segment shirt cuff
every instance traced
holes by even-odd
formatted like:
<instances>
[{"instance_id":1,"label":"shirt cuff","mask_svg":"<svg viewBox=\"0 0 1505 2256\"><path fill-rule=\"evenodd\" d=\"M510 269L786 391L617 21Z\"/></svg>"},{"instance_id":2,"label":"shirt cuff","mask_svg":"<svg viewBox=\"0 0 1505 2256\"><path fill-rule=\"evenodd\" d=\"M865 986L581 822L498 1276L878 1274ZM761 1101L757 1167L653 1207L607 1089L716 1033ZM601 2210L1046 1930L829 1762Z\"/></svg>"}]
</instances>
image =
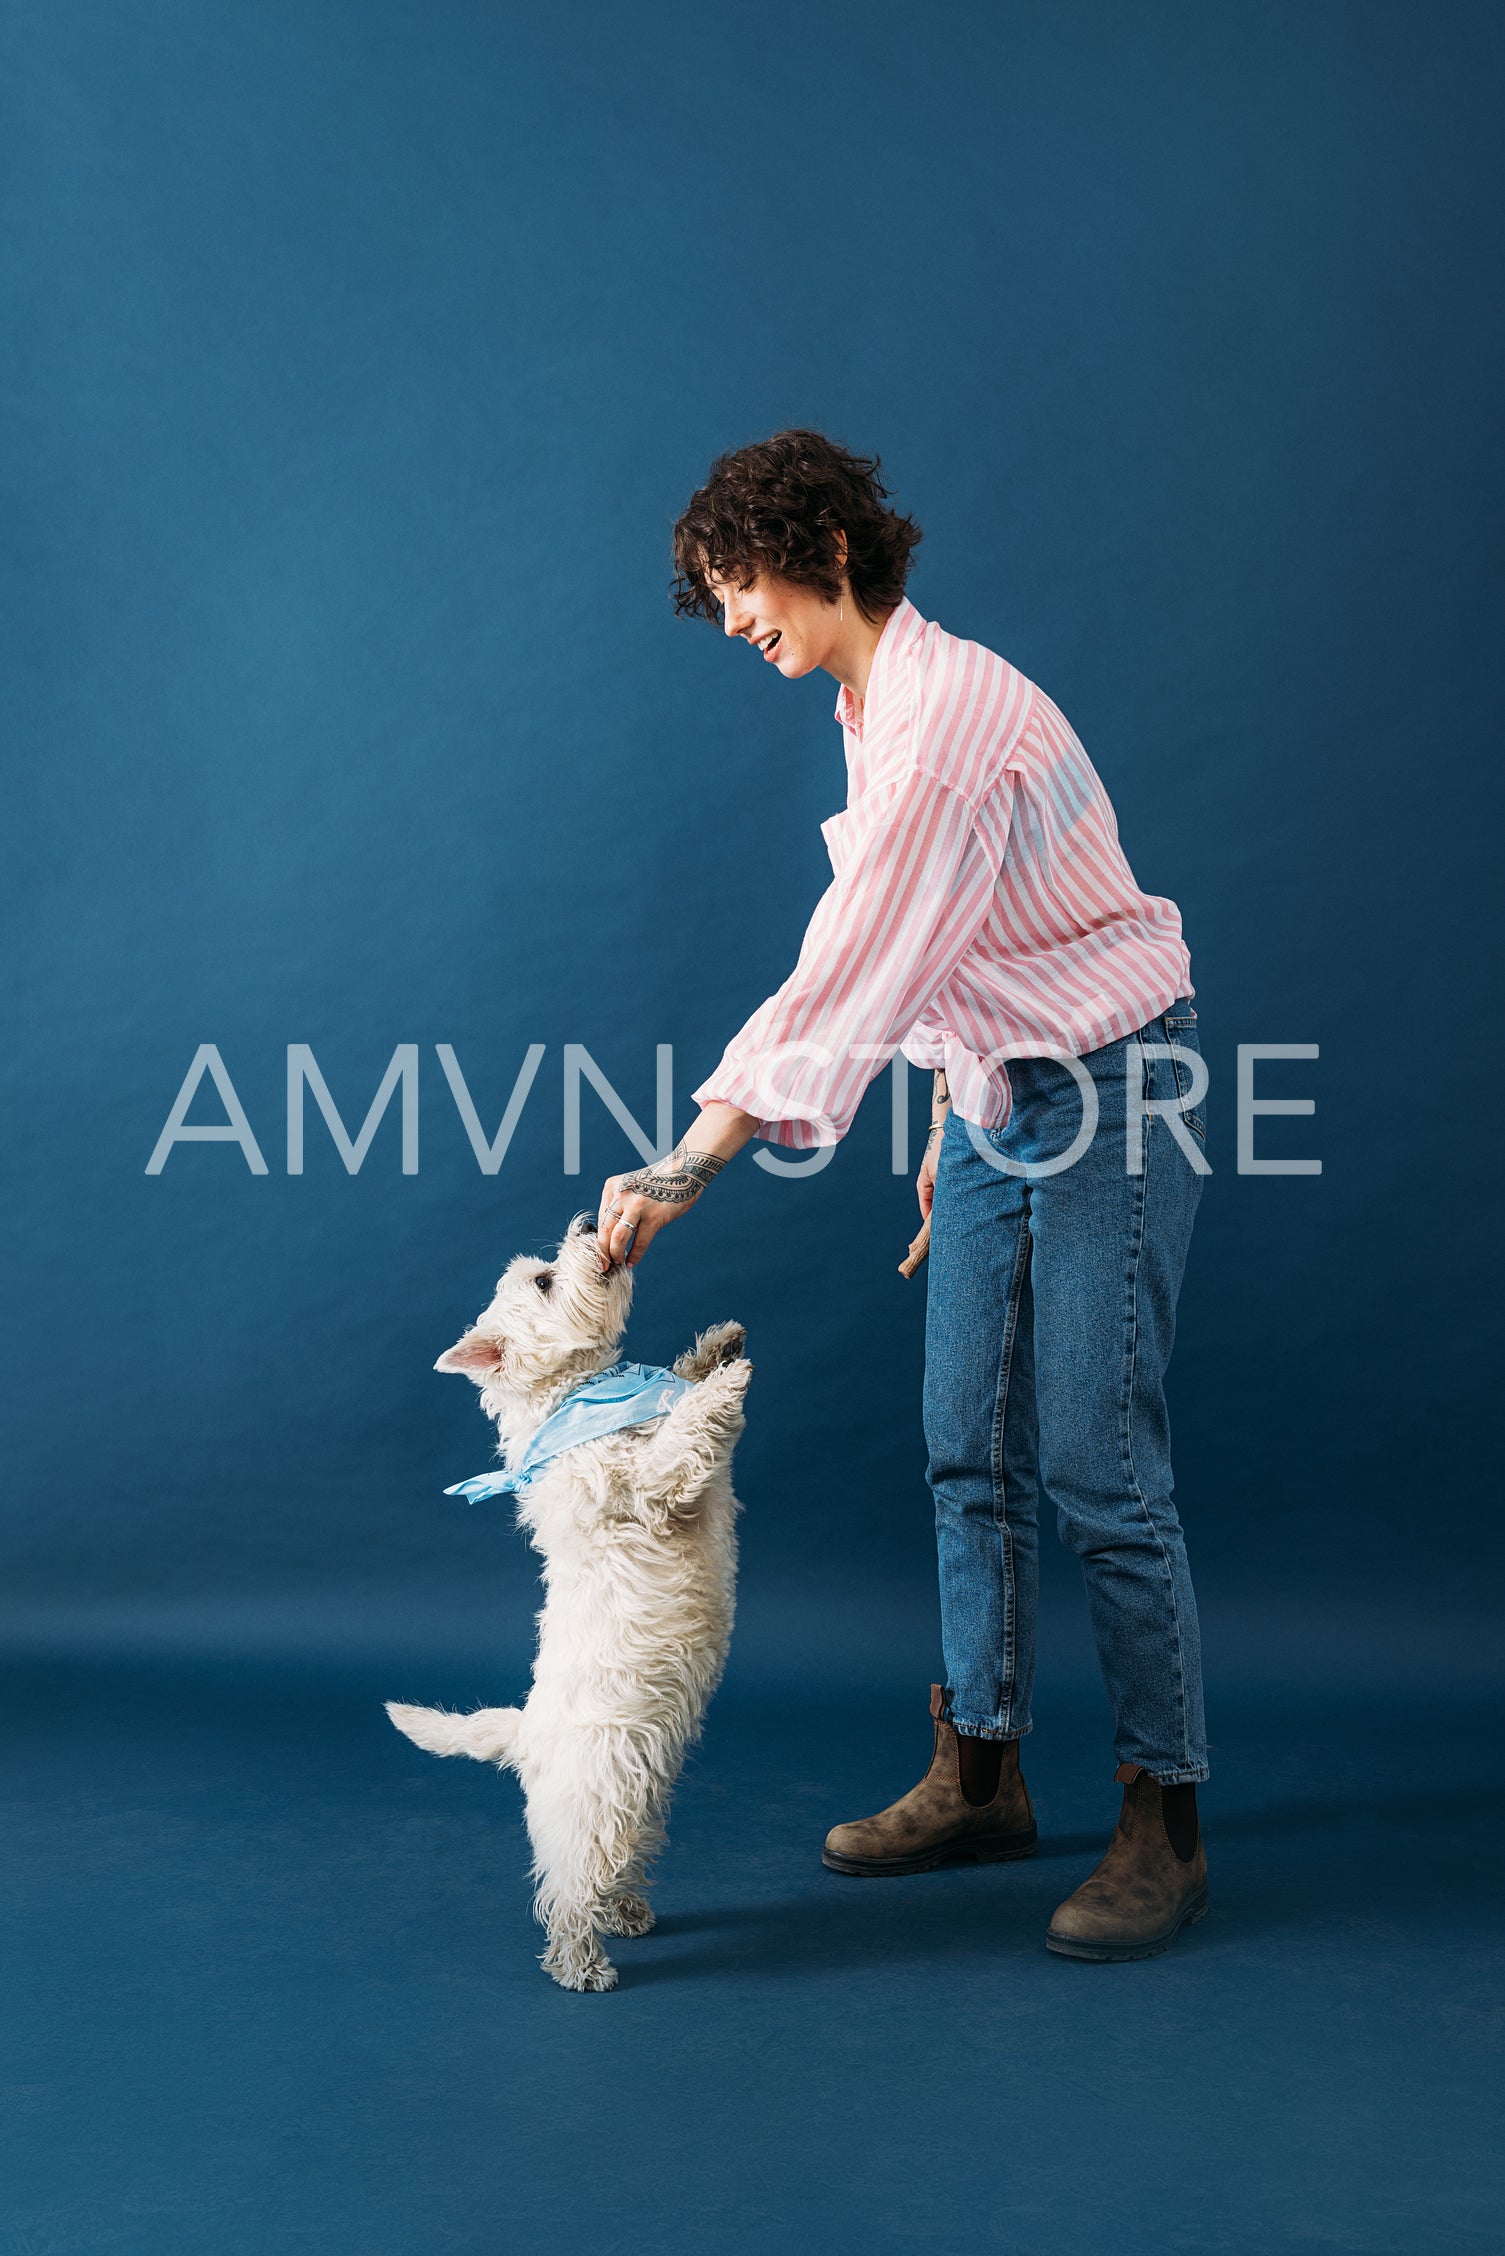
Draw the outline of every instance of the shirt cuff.
<instances>
[{"instance_id":1,"label":"shirt cuff","mask_svg":"<svg viewBox=\"0 0 1505 2256\"><path fill-rule=\"evenodd\" d=\"M806 1150L833 1144L840 1140L840 1132L827 1116L768 1119L758 1115L759 1095L754 1076L739 1066L723 1066L690 1093L690 1101L700 1107L713 1103L727 1103L757 1118L756 1138L788 1148Z\"/></svg>"}]
</instances>

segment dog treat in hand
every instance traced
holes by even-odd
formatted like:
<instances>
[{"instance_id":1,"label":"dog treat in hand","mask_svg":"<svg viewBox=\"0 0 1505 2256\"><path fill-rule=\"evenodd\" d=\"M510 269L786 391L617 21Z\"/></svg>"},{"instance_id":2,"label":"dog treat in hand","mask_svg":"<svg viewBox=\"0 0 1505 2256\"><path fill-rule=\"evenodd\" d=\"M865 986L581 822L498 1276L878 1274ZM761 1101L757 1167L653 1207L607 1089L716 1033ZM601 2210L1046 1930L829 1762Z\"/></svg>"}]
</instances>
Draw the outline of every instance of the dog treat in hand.
<instances>
[{"instance_id":1,"label":"dog treat in hand","mask_svg":"<svg viewBox=\"0 0 1505 2256\"><path fill-rule=\"evenodd\" d=\"M922 1222L921 1229L911 1243L906 1256L898 1266L899 1273L907 1278L913 1278L927 1257L930 1242L931 1224L928 1214Z\"/></svg>"}]
</instances>

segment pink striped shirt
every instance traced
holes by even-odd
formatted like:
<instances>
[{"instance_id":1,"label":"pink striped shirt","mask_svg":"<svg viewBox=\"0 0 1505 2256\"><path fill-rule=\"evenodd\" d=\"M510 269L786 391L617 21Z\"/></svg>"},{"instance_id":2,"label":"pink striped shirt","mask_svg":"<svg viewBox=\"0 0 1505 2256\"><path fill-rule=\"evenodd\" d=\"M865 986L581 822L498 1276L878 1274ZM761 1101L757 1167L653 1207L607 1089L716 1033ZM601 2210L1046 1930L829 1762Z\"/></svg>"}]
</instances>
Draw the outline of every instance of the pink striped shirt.
<instances>
[{"instance_id":1,"label":"pink striped shirt","mask_svg":"<svg viewBox=\"0 0 1505 2256\"><path fill-rule=\"evenodd\" d=\"M1193 989L1176 904L1139 891L1120 846L1112 805L1078 738L1051 699L998 655L926 621L906 598L883 626L862 703L843 686L835 709L844 729L849 782L848 807L822 825L835 877L813 913L794 971L730 1042L716 1070L692 1094L698 1104L724 1100L758 1117L760 1137L798 1149L833 1143L846 1133L865 1088L899 1048L918 1067L945 1067L954 1108L984 1126L1003 1126L1012 1105L1005 1058L1055 1049L1079 1056L1129 1034Z\"/></svg>"}]
</instances>

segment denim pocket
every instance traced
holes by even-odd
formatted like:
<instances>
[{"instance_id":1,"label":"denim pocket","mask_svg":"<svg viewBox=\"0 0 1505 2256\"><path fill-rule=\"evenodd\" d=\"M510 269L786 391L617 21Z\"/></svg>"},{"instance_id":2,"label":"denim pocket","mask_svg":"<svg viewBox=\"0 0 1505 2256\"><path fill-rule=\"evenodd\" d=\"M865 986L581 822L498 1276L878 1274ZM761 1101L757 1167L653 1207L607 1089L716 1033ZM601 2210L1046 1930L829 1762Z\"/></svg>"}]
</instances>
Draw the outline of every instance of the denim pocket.
<instances>
[{"instance_id":1,"label":"denim pocket","mask_svg":"<svg viewBox=\"0 0 1505 2256\"><path fill-rule=\"evenodd\" d=\"M1191 1070L1181 1052L1195 1052L1200 1056L1200 1045L1197 1032L1197 1015L1188 1003L1163 1014L1161 1024L1167 1043L1171 1048L1178 1097L1184 1100L1193 1085ZM1205 1118L1199 1110L1183 1114L1188 1126L1204 1145L1206 1140Z\"/></svg>"}]
</instances>

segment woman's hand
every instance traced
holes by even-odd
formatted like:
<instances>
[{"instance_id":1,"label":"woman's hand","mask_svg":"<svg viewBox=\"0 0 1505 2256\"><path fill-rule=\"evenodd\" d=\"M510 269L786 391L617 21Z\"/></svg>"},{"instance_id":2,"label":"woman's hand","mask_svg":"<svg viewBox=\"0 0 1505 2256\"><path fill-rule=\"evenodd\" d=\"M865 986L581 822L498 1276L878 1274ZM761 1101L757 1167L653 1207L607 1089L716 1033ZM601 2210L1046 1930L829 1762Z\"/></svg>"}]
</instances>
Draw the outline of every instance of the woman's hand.
<instances>
[{"instance_id":1,"label":"woman's hand","mask_svg":"<svg viewBox=\"0 0 1505 2256\"><path fill-rule=\"evenodd\" d=\"M658 1232L685 1212L757 1128L756 1117L727 1104L712 1104L703 1110L690 1134L666 1158L646 1167L608 1178L599 1200L597 1242L603 1272L619 1266L635 1267Z\"/></svg>"},{"instance_id":2,"label":"woman's hand","mask_svg":"<svg viewBox=\"0 0 1505 2256\"><path fill-rule=\"evenodd\" d=\"M921 1217L928 1218L932 1210L934 1186L940 1141L939 1133L928 1136L924 1154L916 1180L916 1188Z\"/></svg>"},{"instance_id":3,"label":"woman's hand","mask_svg":"<svg viewBox=\"0 0 1505 2256\"><path fill-rule=\"evenodd\" d=\"M604 1186L598 1212L598 1244L604 1270L620 1265L635 1267L659 1230L688 1210L725 1162L717 1156L690 1150L682 1143L666 1159L648 1168L610 1177Z\"/></svg>"},{"instance_id":4,"label":"woman's hand","mask_svg":"<svg viewBox=\"0 0 1505 2256\"><path fill-rule=\"evenodd\" d=\"M949 1089L945 1071L937 1070L935 1074L931 1110L931 1123L916 1183L917 1196L922 1217L928 1219L931 1214L939 1150L946 1119L950 1108Z\"/></svg>"}]
</instances>

